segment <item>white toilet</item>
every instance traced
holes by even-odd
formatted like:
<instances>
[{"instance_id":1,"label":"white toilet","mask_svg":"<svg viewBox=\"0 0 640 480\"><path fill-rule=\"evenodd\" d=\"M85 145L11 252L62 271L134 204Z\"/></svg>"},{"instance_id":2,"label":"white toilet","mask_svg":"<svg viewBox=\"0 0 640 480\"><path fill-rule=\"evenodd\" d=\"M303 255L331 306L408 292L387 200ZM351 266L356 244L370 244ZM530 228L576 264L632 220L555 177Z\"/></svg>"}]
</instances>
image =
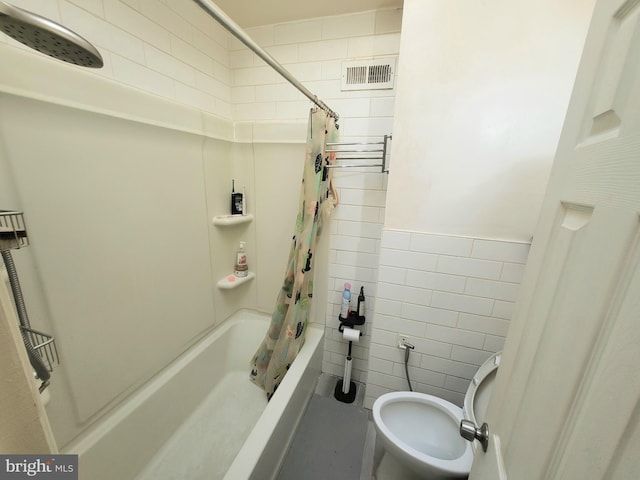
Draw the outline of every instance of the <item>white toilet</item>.
<instances>
[{"instance_id":1,"label":"white toilet","mask_svg":"<svg viewBox=\"0 0 640 480\"><path fill-rule=\"evenodd\" d=\"M447 401L431 395L413 392L392 392L380 396L373 405L373 417L377 435L387 453L394 457L396 462L428 480L466 479L470 471L474 453L472 444L461 437L459 431L461 419L468 419L478 426L483 423L497 369L500 362L501 351L490 357L476 372L466 392L463 409Z\"/></svg>"}]
</instances>

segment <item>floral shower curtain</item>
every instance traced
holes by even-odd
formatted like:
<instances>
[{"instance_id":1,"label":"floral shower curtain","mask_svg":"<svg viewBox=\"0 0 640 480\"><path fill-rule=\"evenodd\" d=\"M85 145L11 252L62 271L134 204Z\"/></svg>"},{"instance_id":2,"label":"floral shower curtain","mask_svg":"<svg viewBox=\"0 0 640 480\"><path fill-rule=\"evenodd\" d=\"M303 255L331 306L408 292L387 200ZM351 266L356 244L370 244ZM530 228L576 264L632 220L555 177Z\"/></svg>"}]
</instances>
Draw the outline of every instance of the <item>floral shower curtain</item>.
<instances>
[{"instance_id":1,"label":"floral shower curtain","mask_svg":"<svg viewBox=\"0 0 640 480\"><path fill-rule=\"evenodd\" d=\"M330 154L325 151L327 142L335 142L337 138L337 126L334 119L321 109L311 109L309 117L306 152L299 205L294 234L283 285L278 296L277 303L272 315L271 323L265 338L251 361L250 379L265 390L268 398L272 396L296 356L304 341L311 305L313 289L313 265L316 246L323 225L338 200L332 185L332 169L326 167L333 162L335 154Z\"/></svg>"}]
</instances>

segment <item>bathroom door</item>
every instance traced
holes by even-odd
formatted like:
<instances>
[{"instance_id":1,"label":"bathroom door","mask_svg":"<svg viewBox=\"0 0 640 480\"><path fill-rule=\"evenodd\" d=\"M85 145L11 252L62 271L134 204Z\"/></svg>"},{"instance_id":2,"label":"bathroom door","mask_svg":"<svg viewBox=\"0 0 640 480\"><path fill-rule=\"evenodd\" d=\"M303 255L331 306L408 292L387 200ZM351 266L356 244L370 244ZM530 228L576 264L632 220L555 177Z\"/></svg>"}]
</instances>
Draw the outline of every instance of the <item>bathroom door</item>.
<instances>
[{"instance_id":1,"label":"bathroom door","mask_svg":"<svg viewBox=\"0 0 640 480\"><path fill-rule=\"evenodd\" d=\"M491 433L487 452L477 449L470 480L604 479L640 479L640 0L597 0L595 10L525 274L486 418Z\"/></svg>"}]
</instances>

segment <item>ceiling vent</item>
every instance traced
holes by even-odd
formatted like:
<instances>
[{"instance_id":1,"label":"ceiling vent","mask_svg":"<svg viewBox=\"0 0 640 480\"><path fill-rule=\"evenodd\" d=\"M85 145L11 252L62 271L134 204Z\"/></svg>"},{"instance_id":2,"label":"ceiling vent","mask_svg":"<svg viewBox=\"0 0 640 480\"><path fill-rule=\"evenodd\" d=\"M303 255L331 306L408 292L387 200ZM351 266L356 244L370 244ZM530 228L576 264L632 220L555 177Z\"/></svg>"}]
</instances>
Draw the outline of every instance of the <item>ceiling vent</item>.
<instances>
[{"instance_id":1,"label":"ceiling vent","mask_svg":"<svg viewBox=\"0 0 640 480\"><path fill-rule=\"evenodd\" d=\"M342 80L341 91L358 90L389 89L394 89L396 57L386 57L386 58L367 60L343 62L342 67Z\"/></svg>"}]
</instances>

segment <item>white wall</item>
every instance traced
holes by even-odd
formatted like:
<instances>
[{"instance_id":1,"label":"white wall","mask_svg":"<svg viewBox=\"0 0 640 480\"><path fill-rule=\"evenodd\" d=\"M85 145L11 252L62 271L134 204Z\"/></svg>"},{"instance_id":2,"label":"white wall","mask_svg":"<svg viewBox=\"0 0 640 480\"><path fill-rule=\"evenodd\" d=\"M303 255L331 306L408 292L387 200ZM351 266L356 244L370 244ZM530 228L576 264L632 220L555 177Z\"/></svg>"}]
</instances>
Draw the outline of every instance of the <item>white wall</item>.
<instances>
[{"instance_id":1,"label":"white wall","mask_svg":"<svg viewBox=\"0 0 640 480\"><path fill-rule=\"evenodd\" d=\"M529 2L501 0L482 2L405 0L404 7L402 45L393 152L394 167L390 176L387 223L388 228L523 241L528 241L533 232L580 56L593 1L574 0Z\"/></svg>"},{"instance_id":2,"label":"white wall","mask_svg":"<svg viewBox=\"0 0 640 480\"><path fill-rule=\"evenodd\" d=\"M404 365L404 351L397 348L399 335L408 336L415 349L410 352L409 373L414 390L432 394L460 405L467 387L478 366L494 352L501 350L507 333L529 249L529 244L385 229L383 233L379 272L378 291L370 352L365 404L370 407L378 396L389 391L408 389Z\"/></svg>"},{"instance_id":3,"label":"white wall","mask_svg":"<svg viewBox=\"0 0 640 480\"><path fill-rule=\"evenodd\" d=\"M371 406L378 394L406 388L403 351L397 348L397 334L409 334L417 345L409 360L415 389L437 395L460 404L472 374L490 353L502 348L559 135L587 29L593 3L574 0L534 2L494 0L484 2L404 0L404 9L392 155L373 332L365 406Z\"/></svg>"}]
</instances>

